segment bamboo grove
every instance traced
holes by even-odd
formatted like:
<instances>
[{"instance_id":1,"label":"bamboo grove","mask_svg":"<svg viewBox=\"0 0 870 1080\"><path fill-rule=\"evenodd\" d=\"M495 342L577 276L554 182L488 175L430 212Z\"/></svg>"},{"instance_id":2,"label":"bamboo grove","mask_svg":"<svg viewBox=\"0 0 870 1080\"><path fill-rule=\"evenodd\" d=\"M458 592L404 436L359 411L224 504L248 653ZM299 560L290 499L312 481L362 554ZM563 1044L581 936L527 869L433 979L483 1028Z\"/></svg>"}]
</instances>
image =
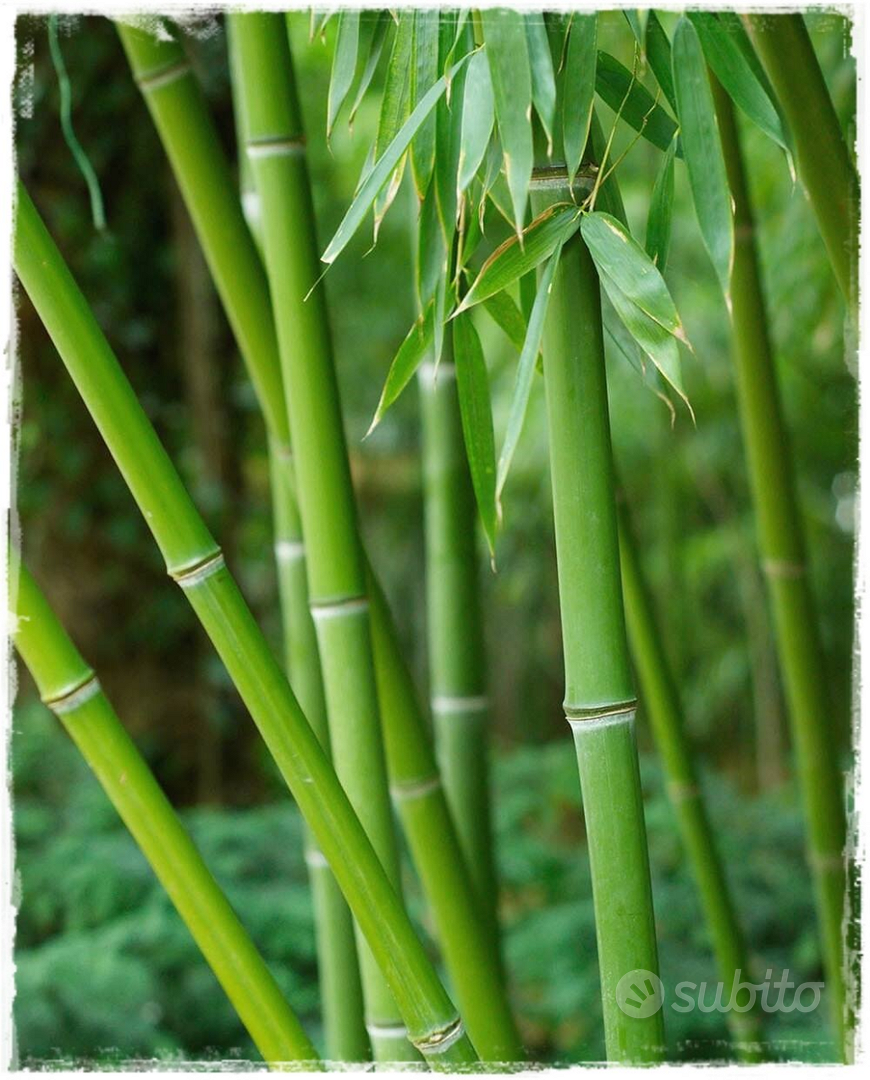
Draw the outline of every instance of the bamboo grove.
<instances>
[{"instance_id":1,"label":"bamboo grove","mask_svg":"<svg viewBox=\"0 0 870 1080\"><path fill-rule=\"evenodd\" d=\"M612 449L606 352L636 368L639 395L654 391L680 424L700 425L681 373L698 360L667 283L676 178L688 185L695 210L691 240L709 257L727 309L748 482L798 774L830 1020L840 1059L851 1055L853 1012L844 929L848 873L844 786L829 723L832 710L762 272L738 115L769 138L771 159L804 185L848 312L856 313L857 177L802 16L626 11L620 25L635 59L630 69L600 47L598 14L431 8L311 13L311 47L335 37L326 111L328 135L365 105L377 111L376 137L338 230L324 237L316 219L289 22L281 12L234 11L223 14L238 160L231 161L187 53L184 26L151 15L117 21L118 38L161 143L255 394L267 435L277 596L285 647L278 663L225 558L163 446L95 315L101 298L83 295L28 191L18 182L14 232L14 270L125 481L173 579L204 629L304 819L324 1037L318 1052L191 840L100 687L15 551L9 564L14 643L47 705L57 714L147 858L268 1066L315 1069L341 1062L413 1063L419 1068L515 1067L526 1058L502 945L489 758L491 738L481 551L503 575L498 545L516 510L510 483L532 394L544 394L564 670L564 718L574 744L591 878L607 1060L639 1064L670 1060L666 1010L627 1007L620 987L629 973L658 978L659 954L636 724L649 725L703 913L708 949L727 994L754 966L706 801L681 700ZM429 701L424 701L365 542L348 452L324 276L362 231L400 217L409 202L407 261L417 316L395 356L386 358L373 431L413 380L419 387ZM502 444L496 445L482 320L493 322L516 351L514 386ZM648 184L645 234L633 234L620 190L621 160L640 139L656 147L658 165ZM401 844L407 845L434 930L437 957L421 942L402 897ZM747 1063L768 1058L763 1012L730 1012L731 1053ZM628 150L616 151L616 132L630 132Z\"/></svg>"}]
</instances>

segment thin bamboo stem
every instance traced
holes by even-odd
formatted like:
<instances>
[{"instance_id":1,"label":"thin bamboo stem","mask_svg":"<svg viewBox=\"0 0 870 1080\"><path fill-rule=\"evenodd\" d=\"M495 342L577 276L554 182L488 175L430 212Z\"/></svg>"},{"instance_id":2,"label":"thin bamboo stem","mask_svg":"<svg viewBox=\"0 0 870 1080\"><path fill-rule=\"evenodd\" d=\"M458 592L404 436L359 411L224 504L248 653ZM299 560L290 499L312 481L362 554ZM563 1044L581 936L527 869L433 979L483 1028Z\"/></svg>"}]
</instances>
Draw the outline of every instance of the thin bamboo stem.
<instances>
[{"instance_id":1,"label":"thin bamboo stem","mask_svg":"<svg viewBox=\"0 0 870 1080\"><path fill-rule=\"evenodd\" d=\"M592 876L607 1055L610 1061L639 1062L659 1060L664 1040L661 1009L646 1015L618 992L619 982L636 970L657 977L658 959L634 724L636 701L631 679L623 615L599 284L593 261L579 233L564 247L552 286L544 333L544 367L566 684L565 713L573 731L578 761ZM553 202L571 198L566 176L564 189L532 183L533 210L537 215Z\"/></svg>"},{"instance_id":2,"label":"thin bamboo stem","mask_svg":"<svg viewBox=\"0 0 870 1080\"><path fill-rule=\"evenodd\" d=\"M620 560L627 629L644 708L650 722L667 779L667 792L676 816L691 869L697 887L720 976L730 999L735 983L750 980L751 967L720 856L715 843L685 727L680 697L655 619L653 603L649 595L625 503L618 502ZM741 1013L731 1009L727 1021L736 1040L739 1058L748 1062L763 1060L757 1045L761 1028L757 1012Z\"/></svg>"},{"instance_id":3,"label":"thin bamboo stem","mask_svg":"<svg viewBox=\"0 0 870 1080\"><path fill-rule=\"evenodd\" d=\"M306 540L309 598L317 632L336 771L397 893L400 889L400 868L390 803L385 754L382 743L364 567L322 288L304 300L317 277L317 252L301 122L283 17L277 14L233 14L230 19L242 82L241 104L248 140L247 151L260 203L264 255L273 304L288 412L296 458L297 495ZM378 966L363 940L358 945L367 1027L376 1061L415 1060L418 1056L404 1034L399 1012Z\"/></svg>"},{"instance_id":4,"label":"thin bamboo stem","mask_svg":"<svg viewBox=\"0 0 870 1080\"><path fill-rule=\"evenodd\" d=\"M94 671L85 663L26 568L13 556L10 579L12 605L16 621L13 635L16 647L35 680L43 701L57 716L88 763L172 901L264 1059L273 1068L289 1062L306 1062L308 1068L318 1068L317 1053L260 955L102 691Z\"/></svg>"},{"instance_id":5,"label":"thin bamboo stem","mask_svg":"<svg viewBox=\"0 0 870 1080\"><path fill-rule=\"evenodd\" d=\"M843 926L846 874L844 847L846 834L843 786L830 727L832 709L813 596L807 576L807 559L786 427L781 404L755 238L753 214L733 106L716 79L712 81L727 171L735 206L736 251L732 281L733 319L733 349L739 410L756 522L757 542L770 599L806 817L808 863L813 877L828 995L837 1038L842 1046L848 1024L845 1007Z\"/></svg>"},{"instance_id":6,"label":"thin bamboo stem","mask_svg":"<svg viewBox=\"0 0 870 1080\"><path fill-rule=\"evenodd\" d=\"M447 799L482 910L498 942L498 890L490 812L488 730L489 707L476 540L476 506L464 444L454 365L446 355L435 370L433 363L421 365L419 379L422 428L426 556L427 611L431 705L438 758Z\"/></svg>"},{"instance_id":7,"label":"thin bamboo stem","mask_svg":"<svg viewBox=\"0 0 870 1080\"><path fill-rule=\"evenodd\" d=\"M438 1068L476 1059L455 1009L446 994L339 781L223 561L220 551L200 518L85 301L24 188L19 183L14 246L16 271L128 484L162 552L170 575L180 584L212 640L316 838L402 1010L404 1021L417 1048Z\"/></svg>"},{"instance_id":8,"label":"thin bamboo stem","mask_svg":"<svg viewBox=\"0 0 870 1080\"><path fill-rule=\"evenodd\" d=\"M835 276L853 317L857 309L858 205L858 178L823 75L802 15L798 13L745 14L744 19L767 72L794 138L799 175L811 201Z\"/></svg>"},{"instance_id":9,"label":"thin bamboo stem","mask_svg":"<svg viewBox=\"0 0 870 1080\"><path fill-rule=\"evenodd\" d=\"M158 40L153 34L128 23L118 23L118 30L136 80L145 98L177 180L254 387L268 431L277 564L288 676L326 753L330 754L319 659L308 603L304 560L284 557L293 552L305 553L292 485L293 467L278 350L265 274L252 238L258 218L250 166L242 144L241 163L242 195L251 230L246 227L219 139L202 93L179 42L171 38ZM370 1058L352 922L330 870L309 834L306 838L307 860L314 904L319 977L327 1056L330 1060L361 1061ZM244 145L244 113L236 93L235 102L237 127ZM232 70L237 70L237 49L230 47Z\"/></svg>"}]
</instances>

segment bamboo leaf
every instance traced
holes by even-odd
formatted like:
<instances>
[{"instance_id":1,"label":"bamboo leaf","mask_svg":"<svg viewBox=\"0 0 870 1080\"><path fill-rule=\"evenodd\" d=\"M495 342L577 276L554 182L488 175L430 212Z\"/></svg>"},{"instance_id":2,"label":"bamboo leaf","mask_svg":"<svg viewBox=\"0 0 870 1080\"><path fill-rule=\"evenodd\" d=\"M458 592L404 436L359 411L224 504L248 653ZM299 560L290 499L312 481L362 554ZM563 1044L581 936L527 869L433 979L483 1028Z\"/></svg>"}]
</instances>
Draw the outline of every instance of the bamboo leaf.
<instances>
[{"instance_id":1,"label":"bamboo leaf","mask_svg":"<svg viewBox=\"0 0 870 1080\"><path fill-rule=\"evenodd\" d=\"M525 23L532 81L532 101L548 142L548 156L552 156L554 127L556 112L556 84L551 51L547 31L542 13L535 12L525 15Z\"/></svg>"},{"instance_id":2,"label":"bamboo leaf","mask_svg":"<svg viewBox=\"0 0 870 1080\"><path fill-rule=\"evenodd\" d=\"M340 13L328 93L327 114L327 140L330 137L338 114L351 89L356 71L360 38L360 9L344 11Z\"/></svg>"},{"instance_id":3,"label":"bamboo leaf","mask_svg":"<svg viewBox=\"0 0 870 1080\"><path fill-rule=\"evenodd\" d=\"M400 15L387 69L376 138L374 159L376 164L382 159L388 147L394 144L397 134L408 118L410 105L409 76L413 47L414 11L403 11ZM393 201L400 185L404 169L404 151L390 171L391 175L386 191L378 194L375 209L375 240L380 223Z\"/></svg>"},{"instance_id":4,"label":"bamboo leaf","mask_svg":"<svg viewBox=\"0 0 870 1080\"><path fill-rule=\"evenodd\" d=\"M676 97L673 80L670 42L659 20L654 11L650 11L647 22L644 46L648 63L665 97L672 109L676 112Z\"/></svg>"},{"instance_id":5,"label":"bamboo leaf","mask_svg":"<svg viewBox=\"0 0 870 1080\"><path fill-rule=\"evenodd\" d=\"M674 138L677 126L673 119L669 116L643 84L632 78L632 73L612 56L604 52L599 52L596 90L603 101L615 111L621 110L621 118L659 149L667 150ZM677 156L683 156L678 147Z\"/></svg>"},{"instance_id":6,"label":"bamboo leaf","mask_svg":"<svg viewBox=\"0 0 870 1080\"><path fill-rule=\"evenodd\" d=\"M790 149L780 117L767 91L751 66L732 29L711 12L688 12L687 16L697 32L707 62L720 82L737 106L766 134L783 149L790 153Z\"/></svg>"},{"instance_id":7,"label":"bamboo leaf","mask_svg":"<svg viewBox=\"0 0 870 1080\"><path fill-rule=\"evenodd\" d=\"M472 286L463 299L456 313L462 312L505 289L549 257L560 243L564 243L579 229L581 213L572 204L552 205L535 219L522 234L522 244L514 235L500 245L485 262Z\"/></svg>"},{"instance_id":8,"label":"bamboo leaf","mask_svg":"<svg viewBox=\"0 0 870 1080\"><path fill-rule=\"evenodd\" d=\"M536 360L540 350L547 309L555 272L562 250L562 243L558 242L544 269L532 309L519 360L504 442L498 462L495 495L498 518L501 519L501 496L521 432L527 410Z\"/></svg>"},{"instance_id":9,"label":"bamboo leaf","mask_svg":"<svg viewBox=\"0 0 870 1080\"><path fill-rule=\"evenodd\" d=\"M563 104L562 121L565 162L571 184L580 164L589 135L597 76L597 16L593 14L576 14L573 18L568 36L562 80L562 100Z\"/></svg>"},{"instance_id":10,"label":"bamboo leaf","mask_svg":"<svg viewBox=\"0 0 870 1080\"><path fill-rule=\"evenodd\" d=\"M459 214L458 175L461 145L465 82L468 69L466 65L455 76L447 75L447 92L438 105L436 112L436 148L434 168L434 179L438 210L446 246L451 250ZM449 46L451 52L471 44L470 27L454 36L452 23L448 21L440 29L440 54ZM464 54L470 56L469 64L474 57L466 49Z\"/></svg>"},{"instance_id":11,"label":"bamboo leaf","mask_svg":"<svg viewBox=\"0 0 870 1080\"><path fill-rule=\"evenodd\" d=\"M596 199L596 204L599 209L610 214L627 227L627 218L616 174L612 172L600 185ZM593 110L590 134L592 151L595 161L602 161L605 153L606 141L597 113Z\"/></svg>"},{"instance_id":12,"label":"bamboo leaf","mask_svg":"<svg viewBox=\"0 0 870 1080\"><path fill-rule=\"evenodd\" d=\"M427 92L402 127L396 137L370 171L333 237L322 257L323 262L331 265L356 232L374 202L376 197L403 156L414 136L446 90L446 76L442 76ZM468 59L463 56L451 70L453 76Z\"/></svg>"},{"instance_id":13,"label":"bamboo leaf","mask_svg":"<svg viewBox=\"0 0 870 1080\"><path fill-rule=\"evenodd\" d=\"M375 429L388 409L398 398L417 370L424 357L432 346L434 335L434 303L430 303L425 313L417 319L401 345L389 369L375 413L365 437L367 438Z\"/></svg>"},{"instance_id":14,"label":"bamboo leaf","mask_svg":"<svg viewBox=\"0 0 870 1080\"><path fill-rule=\"evenodd\" d=\"M468 188L484 160L494 125L494 102L489 65L483 50L473 56L468 65L465 82L461 137L458 167L458 193L459 197Z\"/></svg>"},{"instance_id":15,"label":"bamboo leaf","mask_svg":"<svg viewBox=\"0 0 870 1080\"><path fill-rule=\"evenodd\" d=\"M503 291L493 295L482 302L485 309L496 324L500 327L518 351L522 350L525 341L527 329L527 322L515 301L508 292Z\"/></svg>"},{"instance_id":16,"label":"bamboo leaf","mask_svg":"<svg viewBox=\"0 0 870 1080\"><path fill-rule=\"evenodd\" d=\"M581 229L582 236L600 272L606 274L629 300L666 331L688 344L679 316L664 279L652 260L630 235L623 225L610 215L600 212L583 214Z\"/></svg>"},{"instance_id":17,"label":"bamboo leaf","mask_svg":"<svg viewBox=\"0 0 870 1080\"><path fill-rule=\"evenodd\" d=\"M690 185L703 239L712 260L730 311L730 283L734 252L734 232L732 202L705 60L697 32L687 18L681 17L674 36L672 61L683 147Z\"/></svg>"},{"instance_id":18,"label":"bamboo leaf","mask_svg":"<svg viewBox=\"0 0 870 1080\"><path fill-rule=\"evenodd\" d=\"M674 160L676 141L674 141L667 151L658 172L651 197L647 222L645 250L661 274L665 271L670 242L674 192Z\"/></svg>"},{"instance_id":19,"label":"bamboo leaf","mask_svg":"<svg viewBox=\"0 0 870 1080\"><path fill-rule=\"evenodd\" d=\"M352 125L358 110L372 81L385 45L388 30L392 23L392 19L388 11L378 12L377 20L373 32L371 42L349 117L349 124Z\"/></svg>"},{"instance_id":20,"label":"bamboo leaf","mask_svg":"<svg viewBox=\"0 0 870 1080\"><path fill-rule=\"evenodd\" d=\"M453 321L453 348L462 426L472 482L478 507L491 554L494 550L497 520L495 497L495 450L488 376L480 341L470 315L466 313Z\"/></svg>"},{"instance_id":21,"label":"bamboo leaf","mask_svg":"<svg viewBox=\"0 0 870 1080\"><path fill-rule=\"evenodd\" d=\"M421 9L416 11L414 21L413 62L411 68L411 103L414 108L428 89L438 80L439 38L438 11L434 9ZM422 199L428 189L435 162L435 117L430 117L424 123L413 141L411 148L411 166L418 198Z\"/></svg>"},{"instance_id":22,"label":"bamboo leaf","mask_svg":"<svg viewBox=\"0 0 870 1080\"><path fill-rule=\"evenodd\" d=\"M446 274L447 252L438 216L436 197L434 190L430 188L421 206L417 235L417 251L416 282L419 308L423 311L434 297L440 277Z\"/></svg>"},{"instance_id":23,"label":"bamboo leaf","mask_svg":"<svg viewBox=\"0 0 870 1080\"><path fill-rule=\"evenodd\" d=\"M511 195L514 225L518 236L523 226L534 159L531 120L532 91L530 63L522 13L503 9L482 9L480 13L493 87L495 111L508 185Z\"/></svg>"}]
</instances>

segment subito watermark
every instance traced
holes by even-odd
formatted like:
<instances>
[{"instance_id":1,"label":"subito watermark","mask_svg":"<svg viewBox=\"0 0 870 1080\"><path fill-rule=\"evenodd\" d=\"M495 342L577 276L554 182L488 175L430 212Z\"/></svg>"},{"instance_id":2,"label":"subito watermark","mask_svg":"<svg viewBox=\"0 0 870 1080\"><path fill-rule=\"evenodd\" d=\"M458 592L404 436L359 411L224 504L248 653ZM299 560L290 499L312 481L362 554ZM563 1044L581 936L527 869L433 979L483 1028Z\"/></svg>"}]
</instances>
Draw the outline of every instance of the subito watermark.
<instances>
[{"instance_id":1,"label":"subito watermark","mask_svg":"<svg viewBox=\"0 0 870 1080\"><path fill-rule=\"evenodd\" d=\"M682 981L675 985L669 1006L674 1012L687 1013L696 1010L703 1013L722 1012L747 1013L759 1006L766 1013L812 1012L819 1007L825 982L804 982L797 984L789 978L789 969L785 969L779 979L773 980L773 969L767 969L765 981L758 984L741 980L742 972L739 968L730 987L724 982L715 983ZM622 977L617 984L615 995L618 1006L625 1014L639 1019L649 1017L663 1008L666 1002L665 988L660 978L653 972L643 969L635 969Z\"/></svg>"}]
</instances>

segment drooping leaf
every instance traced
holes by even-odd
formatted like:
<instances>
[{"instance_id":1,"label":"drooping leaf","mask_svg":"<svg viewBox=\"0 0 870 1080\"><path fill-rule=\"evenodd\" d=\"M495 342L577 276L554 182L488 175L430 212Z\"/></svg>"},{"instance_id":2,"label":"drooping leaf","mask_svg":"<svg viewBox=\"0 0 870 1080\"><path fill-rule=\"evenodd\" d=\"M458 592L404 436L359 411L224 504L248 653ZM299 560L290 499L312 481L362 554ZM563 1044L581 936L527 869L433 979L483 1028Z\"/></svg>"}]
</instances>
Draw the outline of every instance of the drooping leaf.
<instances>
[{"instance_id":1,"label":"drooping leaf","mask_svg":"<svg viewBox=\"0 0 870 1080\"><path fill-rule=\"evenodd\" d=\"M664 379L655 365L647 363L647 356L628 332L608 298L606 291L602 291L602 311L606 354L608 358L613 352L631 366L640 377L645 386L655 394L668 408L671 424L675 424L676 412L668 392L669 385Z\"/></svg>"},{"instance_id":2,"label":"drooping leaf","mask_svg":"<svg viewBox=\"0 0 870 1080\"><path fill-rule=\"evenodd\" d=\"M605 52L599 52L596 89L601 98L615 111L621 110L621 118L658 148L666 151L673 140L677 126L642 83L632 78L632 73L613 57ZM682 156L678 148L678 156Z\"/></svg>"},{"instance_id":3,"label":"drooping leaf","mask_svg":"<svg viewBox=\"0 0 870 1080\"><path fill-rule=\"evenodd\" d=\"M494 124L494 103L489 65L484 50L476 53L469 62L465 80L462 125L458 166L458 195L464 193L477 173L486 154Z\"/></svg>"},{"instance_id":4,"label":"drooping leaf","mask_svg":"<svg viewBox=\"0 0 870 1080\"><path fill-rule=\"evenodd\" d=\"M446 76L442 76L424 96L381 157L377 160L364 181L322 257L323 262L331 264L351 239L364 219L381 189L404 155L414 136L446 90ZM453 76L468 58L464 57L452 69Z\"/></svg>"},{"instance_id":5,"label":"drooping leaf","mask_svg":"<svg viewBox=\"0 0 870 1080\"><path fill-rule=\"evenodd\" d=\"M670 242L674 192L674 157L676 145L674 140L666 153L657 175L650 201L647 223L645 246L646 251L661 274L665 271Z\"/></svg>"},{"instance_id":6,"label":"drooping leaf","mask_svg":"<svg viewBox=\"0 0 870 1080\"><path fill-rule=\"evenodd\" d=\"M562 250L560 241L549 259L541 276L536 297L532 308L525 339L522 346L504 441L497 465L496 488L495 494L498 517L501 518L501 497L525 419L536 361L540 349L547 309L554 276Z\"/></svg>"},{"instance_id":7,"label":"drooping leaf","mask_svg":"<svg viewBox=\"0 0 870 1080\"><path fill-rule=\"evenodd\" d=\"M683 149L690 185L702 235L730 309L730 283L734 252L734 232L732 202L705 59L696 30L687 17L681 17L676 28L672 52L672 60Z\"/></svg>"},{"instance_id":8,"label":"drooping leaf","mask_svg":"<svg viewBox=\"0 0 870 1080\"><path fill-rule=\"evenodd\" d=\"M548 143L548 155L552 155L554 126L556 110L556 85L551 52L547 31L542 13L532 12L525 15L525 23L532 81L532 100Z\"/></svg>"},{"instance_id":9,"label":"drooping leaf","mask_svg":"<svg viewBox=\"0 0 870 1080\"><path fill-rule=\"evenodd\" d=\"M485 309L492 319L502 330L518 351L522 350L526 337L527 323L522 313L509 293L502 291L491 296L482 302Z\"/></svg>"},{"instance_id":10,"label":"drooping leaf","mask_svg":"<svg viewBox=\"0 0 870 1080\"><path fill-rule=\"evenodd\" d=\"M368 90L381 57L389 28L392 24L392 19L388 11L383 11L378 13L371 40L366 58L349 116L349 124L352 125L358 110Z\"/></svg>"},{"instance_id":11,"label":"drooping leaf","mask_svg":"<svg viewBox=\"0 0 870 1080\"><path fill-rule=\"evenodd\" d=\"M491 555L494 551L497 521L495 498L495 449L488 376L481 344L470 315L465 313L453 321L453 350L462 425L472 484Z\"/></svg>"},{"instance_id":12,"label":"drooping leaf","mask_svg":"<svg viewBox=\"0 0 870 1080\"><path fill-rule=\"evenodd\" d=\"M480 11L484 32L485 50L490 66L498 131L502 149L507 180L511 195L514 224L518 235L523 226L534 159L531 119L532 91L530 63L523 18L521 12L487 8Z\"/></svg>"},{"instance_id":13,"label":"drooping leaf","mask_svg":"<svg viewBox=\"0 0 870 1080\"><path fill-rule=\"evenodd\" d=\"M328 93L327 114L327 139L331 134L338 114L352 87L357 67L360 38L360 9L351 9L340 12Z\"/></svg>"},{"instance_id":14,"label":"drooping leaf","mask_svg":"<svg viewBox=\"0 0 870 1080\"><path fill-rule=\"evenodd\" d=\"M694 414L683 387L678 340L630 300L606 273L602 273L599 266L599 277L603 288L623 324L646 355L685 402L693 418Z\"/></svg>"},{"instance_id":15,"label":"drooping leaf","mask_svg":"<svg viewBox=\"0 0 870 1080\"><path fill-rule=\"evenodd\" d=\"M601 182L596 199L596 206L601 210L608 213L622 223L627 226L627 218L617 178L614 172ZM597 113L593 107L592 121L590 131L591 146L595 161L600 162L604 155L606 140Z\"/></svg>"},{"instance_id":16,"label":"drooping leaf","mask_svg":"<svg viewBox=\"0 0 870 1080\"><path fill-rule=\"evenodd\" d=\"M673 81L670 43L662 26L654 11L650 11L648 17L645 38L645 51L648 63L668 104L676 113L676 98Z\"/></svg>"},{"instance_id":17,"label":"drooping leaf","mask_svg":"<svg viewBox=\"0 0 870 1080\"><path fill-rule=\"evenodd\" d=\"M582 236L600 272L606 274L626 296L633 303L666 331L683 341L687 341L679 316L664 279L651 259L618 220L603 212L583 214L581 226Z\"/></svg>"},{"instance_id":18,"label":"drooping leaf","mask_svg":"<svg viewBox=\"0 0 870 1080\"><path fill-rule=\"evenodd\" d=\"M597 47L597 14L574 14L568 36L561 86L562 92L562 123L564 155L570 183L572 183L579 167L589 134L596 85Z\"/></svg>"},{"instance_id":19,"label":"drooping leaf","mask_svg":"<svg viewBox=\"0 0 870 1080\"><path fill-rule=\"evenodd\" d=\"M389 369L375 414L367 432L366 437L374 431L388 409L397 399L415 373L423 359L432 346L434 326L434 304L430 303L424 315L418 317L399 349Z\"/></svg>"},{"instance_id":20,"label":"drooping leaf","mask_svg":"<svg viewBox=\"0 0 870 1080\"><path fill-rule=\"evenodd\" d=\"M523 233L522 245L517 237L511 237L498 247L485 262L473 284L462 300L458 311L463 311L505 289L549 257L560 243L565 243L579 228L581 215L578 209L572 205L553 205L535 219Z\"/></svg>"},{"instance_id":21,"label":"drooping leaf","mask_svg":"<svg viewBox=\"0 0 870 1080\"><path fill-rule=\"evenodd\" d=\"M416 106L424 94L438 80L439 33L437 9L417 9L414 16L413 62L411 68L411 98L412 108ZM422 199L429 186L435 162L435 116L426 120L412 142L411 151L411 166L418 198Z\"/></svg>"},{"instance_id":22,"label":"drooping leaf","mask_svg":"<svg viewBox=\"0 0 870 1080\"><path fill-rule=\"evenodd\" d=\"M687 16L699 36L704 55L710 67L726 91L735 103L761 130L786 151L790 150L780 117L765 87L756 75L732 30L712 12L688 12Z\"/></svg>"},{"instance_id":23,"label":"drooping leaf","mask_svg":"<svg viewBox=\"0 0 870 1080\"><path fill-rule=\"evenodd\" d=\"M458 182L462 137L463 113L468 66L466 65L454 76L449 103L446 96L439 102L436 119L436 151L434 165L434 181L440 222L447 247L451 247L457 224L459 208Z\"/></svg>"},{"instance_id":24,"label":"drooping leaf","mask_svg":"<svg viewBox=\"0 0 870 1080\"><path fill-rule=\"evenodd\" d=\"M434 299L439 279L447 274L447 252L438 216L435 191L430 187L421 206L417 234L416 282L419 309L424 311L430 301Z\"/></svg>"},{"instance_id":25,"label":"drooping leaf","mask_svg":"<svg viewBox=\"0 0 870 1080\"><path fill-rule=\"evenodd\" d=\"M404 10L400 15L386 72L377 132L375 142L375 165L380 161L389 147L395 143L396 136L409 116L410 108L410 87L409 70L412 60L414 28L414 11ZM392 203L399 188L404 170L405 161L404 150L393 169L386 190L378 194L375 205L375 239L381 221Z\"/></svg>"}]
</instances>

